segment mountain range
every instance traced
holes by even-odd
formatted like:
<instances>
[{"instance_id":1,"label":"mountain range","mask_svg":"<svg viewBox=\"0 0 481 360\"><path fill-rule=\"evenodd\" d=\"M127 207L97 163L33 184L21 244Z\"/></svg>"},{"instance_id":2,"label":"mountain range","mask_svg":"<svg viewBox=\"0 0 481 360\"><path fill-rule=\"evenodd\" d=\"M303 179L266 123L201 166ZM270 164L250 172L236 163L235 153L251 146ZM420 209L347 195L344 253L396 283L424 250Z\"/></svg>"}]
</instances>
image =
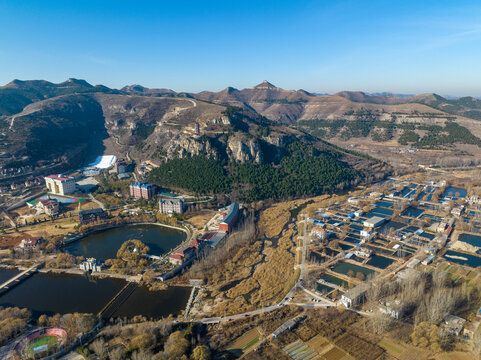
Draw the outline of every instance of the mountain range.
<instances>
[{"instance_id":1,"label":"mountain range","mask_svg":"<svg viewBox=\"0 0 481 360\"><path fill-rule=\"evenodd\" d=\"M447 149L462 144L475 149L481 136L481 101L470 96L451 100L435 94L424 94L412 96L397 96L389 94L369 94L362 92L345 91L330 95L313 94L304 90L285 90L265 81L251 88L240 90L230 87L218 92L204 91L198 93L178 92L168 89L151 89L138 85L130 85L118 90L99 85L93 86L84 80L71 79L58 84L42 80L23 81L15 80L0 88L0 142L4 145L0 157L0 164L12 159L41 165L50 162L78 163L97 152L126 153L133 159L157 161L205 153L218 158L227 157L232 160L262 162L267 153L266 144L279 148L290 136L328 140L343 148L352 139L366 139L378 144L424 146ZM434 144L423 142L424 136L437 139ZM454 138L451 122L456 124ZM197 125L201 131L196 135Z\"/></svg>"}]
</instances>

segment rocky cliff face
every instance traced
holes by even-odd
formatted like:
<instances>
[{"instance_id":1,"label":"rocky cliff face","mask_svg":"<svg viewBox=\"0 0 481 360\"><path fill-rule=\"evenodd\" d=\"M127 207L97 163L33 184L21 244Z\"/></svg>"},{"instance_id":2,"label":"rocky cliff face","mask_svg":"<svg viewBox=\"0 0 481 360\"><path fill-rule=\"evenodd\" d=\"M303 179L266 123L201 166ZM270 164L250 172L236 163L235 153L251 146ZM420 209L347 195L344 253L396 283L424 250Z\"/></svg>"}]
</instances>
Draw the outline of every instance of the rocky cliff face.
<instances>
[{"instance_id":1,"label":"rocky cliff face","mask_svg":"<svg viewBox=\"0 0 481 360\"><path fill-rule=\"evenodd\" d=\"M246 139L242 137L236 136L231 136L228 140L227 145L228 149L228 153L231 159L242 163L246 162L250 162L261 163L263 159L262 153L258 142L254 139Z\"/></svg>"},{"instance_id":2,"label":"rocky cliff face","mask_svg":"<svg viewBox=\"0 0 481 360\"><path fill-rule=\"evenodd\" d=\"M180 157L181 158L188 156L195 156L203 154L209 157L216 159L220 156L215 149L213 149L209 141L205 138L198 138L192 137L178 136L166 144L166 158L171 159Z\"/></svg>"}]
</instances>

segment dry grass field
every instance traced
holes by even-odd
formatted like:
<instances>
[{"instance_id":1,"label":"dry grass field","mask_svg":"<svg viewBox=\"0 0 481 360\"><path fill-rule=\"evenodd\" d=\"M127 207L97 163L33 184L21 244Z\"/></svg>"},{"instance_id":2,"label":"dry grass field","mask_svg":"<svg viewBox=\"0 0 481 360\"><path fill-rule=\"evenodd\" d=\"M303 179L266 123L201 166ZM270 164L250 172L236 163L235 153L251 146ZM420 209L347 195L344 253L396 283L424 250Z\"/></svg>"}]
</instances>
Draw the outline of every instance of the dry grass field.
<instances>
[{"instance_id":1,"label":"dry grass field","mask_svg":"<svg viewBox=\"0 0 481 360\"><path fill-rule=\"evenodd\" d=\"M16 235L27 234L31 236L43 236L47 233L49 236L56 235L62 235L66 234L70 232L74 232L74 227L78 224L78 220L75 216L70 218L63 218L57 219L53 221L49 221L42 223L29 225L25 227L19 228L17 233L12 230L8 231L5 235Z\"/></svg>"},{"instance_id":2,"label":"dry grass field","mask_svg":"<svg viewBox=\"0 0 481 360\"><path fill-rule=\"evenodd\" d=\"M400 360L419 360L426 359L430 358L431 352L428 350L419 348L406 344L401 343L393 338L385 337L376 344L384 349L392 358ZM447 358L442 360L448 360Z\"/></svg>"},{"instance_id":3,"label":"dry grass field","mask_svg":"<svg viewBox=\"0 0 481 360\"><path fill-rule=\"evenodd\" d=\"M198 229L203 229L208 222L216 213L214 210L202 210L197 212L191 216L187 218L187 222L189 223Z\"/></svg>"},{"instance_id":4,"label":"dry grass field","mask_svg":"<svg viewBox=\"0 0 481 360\"><path fill-rule=\"evenodd\" d=\"M7 249L13 248L19 245L22 239L23 239L30 236L24 236L20 234L16 233L12 234L6 235L0 235L0 249L4 250Z\"/></svg>"}]
</instances>

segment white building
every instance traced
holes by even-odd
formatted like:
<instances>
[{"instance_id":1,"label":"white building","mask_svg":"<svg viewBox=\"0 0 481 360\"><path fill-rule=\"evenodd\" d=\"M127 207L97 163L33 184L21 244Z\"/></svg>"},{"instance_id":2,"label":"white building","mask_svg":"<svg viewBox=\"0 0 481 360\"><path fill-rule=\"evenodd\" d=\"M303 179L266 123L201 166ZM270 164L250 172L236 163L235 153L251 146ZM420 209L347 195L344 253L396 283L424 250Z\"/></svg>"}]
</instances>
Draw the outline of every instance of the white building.
<instances>
[{"instance_id":1,"label":"white building","mask_svg":"<svg viewBox=\"0 0 481 360\"><path fill-rule=\"evenodd\" d=\"M370 285L366 283L360 283L360 284L353 288L346 291L341 297L340 303L346 307L348 308L354 306L355 306L363 302L365 298L368 289L369 289Z\"/></svg>"},{"instance_id":2,"label":"white building","mask_svg":"<svg viewBox=\"0 0 481 360\"><path fill-rule=\"evenodd\" d=\"M54 194L63 195L74 193L76 189L75 178L67 176L63 176L60 174L58 175L51 175L44 178L45 180L46 186L49 191Z\"/></svg>"},{"instance_id":3,"label":"white building","mask_svg":"<svg viewBox=\"0 0 481 360\"><path fill-rule=\"evenodd\" d=\"M90 271L95 272L100 272L102 269L102 265L99 264L95 258L87 258L86 261L83 262L79 265L80 269L86 272Z\"/></svg>"}]
</instances>

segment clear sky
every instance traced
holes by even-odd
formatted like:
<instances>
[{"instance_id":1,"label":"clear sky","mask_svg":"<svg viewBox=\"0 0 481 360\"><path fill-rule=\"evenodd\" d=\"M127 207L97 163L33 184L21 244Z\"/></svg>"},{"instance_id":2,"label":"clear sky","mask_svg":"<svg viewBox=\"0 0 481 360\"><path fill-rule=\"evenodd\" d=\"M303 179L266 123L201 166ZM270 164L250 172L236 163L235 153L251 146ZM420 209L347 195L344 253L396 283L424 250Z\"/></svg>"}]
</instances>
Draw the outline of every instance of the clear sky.
<instances>
[{"instance_id":1,"label":"clear sky","mask_svg":"<svg viewBox=\"0 0 481 360\"><path fill-rule=\"evenodd\" d=\"M84 79L91 83L118 88L128 84L139 84L149 87L164 87L179 91L220 90L228 86L240 88L250 87L266 79L281 88L333 93L342 90L387 91L402 93L434 92L445 95L466 95L481 96L481 1L426 0L340 1L318 0L314 1L280 0L167 1L53 0L42 1L24 0L0 0L0 85L15 79L45 79L58 83L72 77Z\"/></svg>"}]
</instances>

